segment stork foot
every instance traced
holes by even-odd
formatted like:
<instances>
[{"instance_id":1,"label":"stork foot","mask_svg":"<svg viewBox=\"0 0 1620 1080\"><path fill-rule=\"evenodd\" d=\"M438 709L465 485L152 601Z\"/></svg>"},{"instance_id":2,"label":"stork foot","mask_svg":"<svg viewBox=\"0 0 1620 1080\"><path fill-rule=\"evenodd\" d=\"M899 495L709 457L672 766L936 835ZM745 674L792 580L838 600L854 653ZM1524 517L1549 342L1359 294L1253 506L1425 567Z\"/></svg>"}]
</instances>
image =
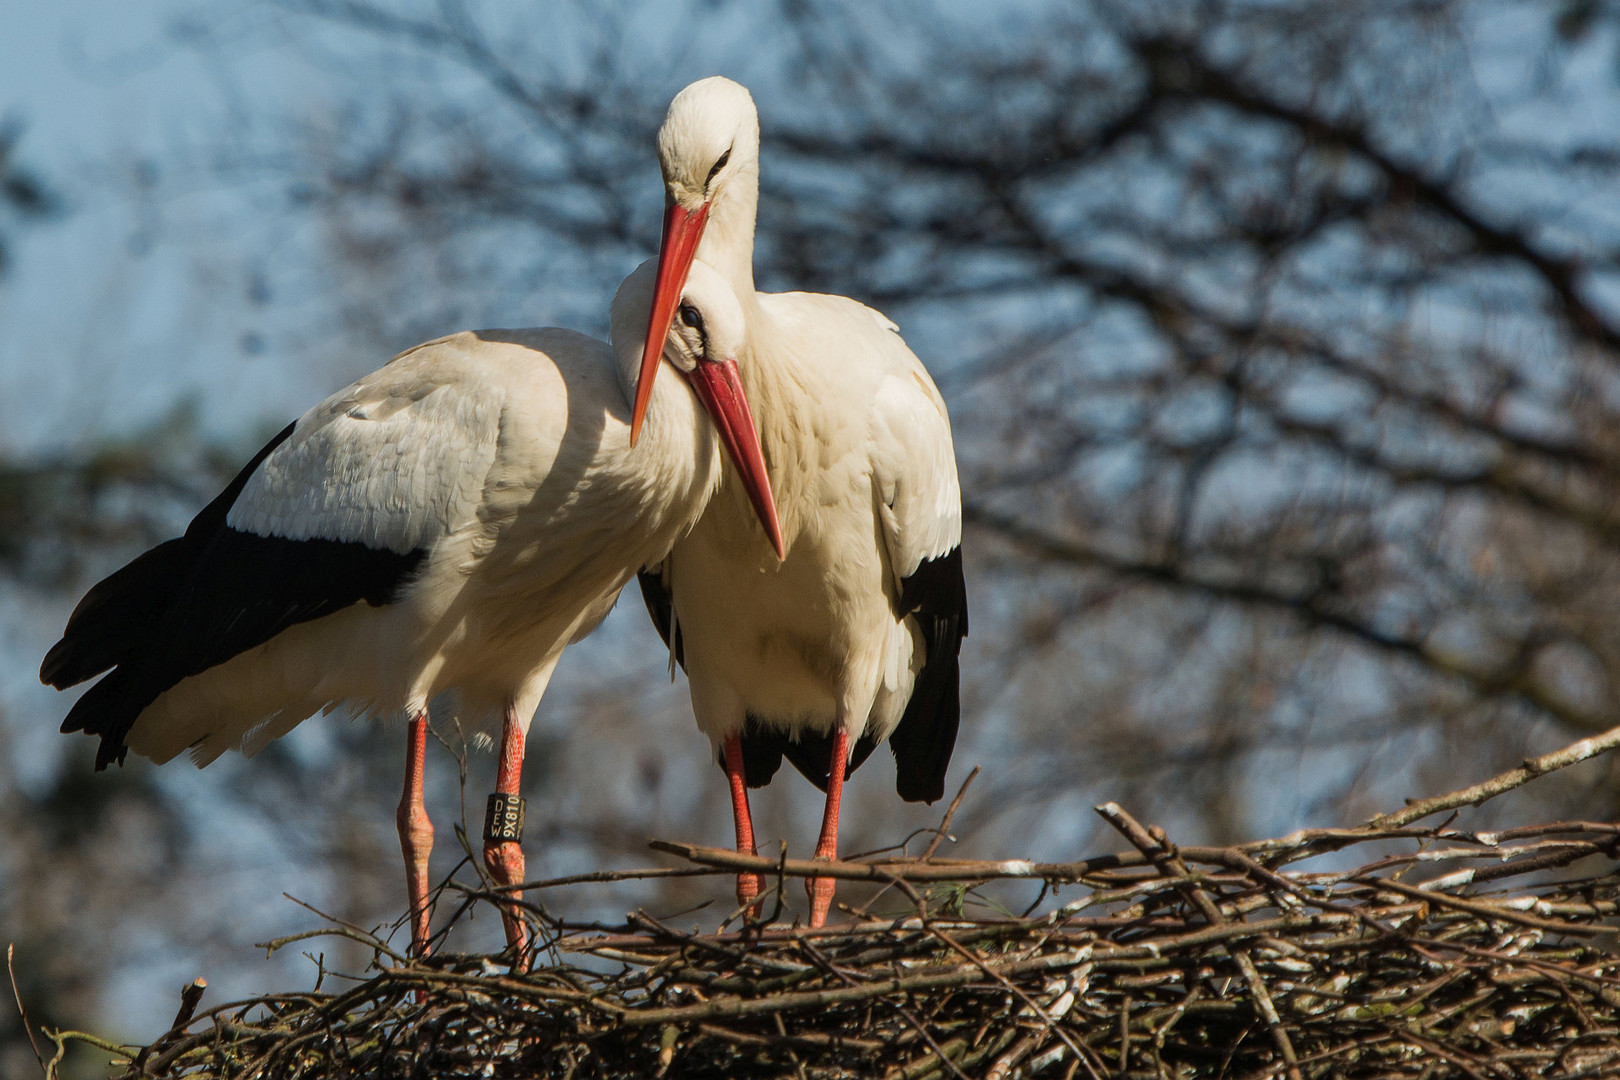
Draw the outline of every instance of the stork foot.
<instances>
[{"instance_id":1,"label":"stork foot","mask_svg":"<svg viewBox=\"0 0 1620 1080\"><path fill-rule=\"evenodd\" d=\"M812 929L824 926L835 894L835 879L817 877L806 879L806 888L810 905L810 920L809 924Z\"/></svg>"}]
</instances>

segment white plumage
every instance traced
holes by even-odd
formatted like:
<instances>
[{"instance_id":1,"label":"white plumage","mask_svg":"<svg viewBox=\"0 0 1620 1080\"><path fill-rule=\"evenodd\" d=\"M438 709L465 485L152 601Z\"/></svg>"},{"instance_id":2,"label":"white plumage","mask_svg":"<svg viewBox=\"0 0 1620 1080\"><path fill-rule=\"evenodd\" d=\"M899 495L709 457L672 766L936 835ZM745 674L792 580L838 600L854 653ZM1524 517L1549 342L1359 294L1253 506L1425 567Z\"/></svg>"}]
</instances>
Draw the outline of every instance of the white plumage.
<instances>
[{"instance_id":1,"label":"white plumage","mask_svg":"<svg viewBox=\"0 0 1620 1080\"><path fill-rule=\"evenodd\" d=\"M682 647L698 726L713 739L731 778L740 849L753 849L745 787L766 782L784 755L829 794L817 855L834 856L841 781L885 738L894 749L902 798L931 801L940 795L958 724L958 651L968 623L960 554L961 498L946 407L931 378L888 318L848 298L806 293L764 294L753 289L752 250L758 191L758 119L746 89L714 77L690 85L673 100L657 142L668 197L657 292L645 332L640 395L647 395L671 307L694 255L717 269L737 292L747 326L742 378L755 407L787 552L779 561L747 514L748 502L730 479L657 573L641 578L655 622ZM811 925L821 924L832 896L830 880L812 886ZM747 901L761 884L744 875L738 897Z\"/></svg>"}]
</instances>

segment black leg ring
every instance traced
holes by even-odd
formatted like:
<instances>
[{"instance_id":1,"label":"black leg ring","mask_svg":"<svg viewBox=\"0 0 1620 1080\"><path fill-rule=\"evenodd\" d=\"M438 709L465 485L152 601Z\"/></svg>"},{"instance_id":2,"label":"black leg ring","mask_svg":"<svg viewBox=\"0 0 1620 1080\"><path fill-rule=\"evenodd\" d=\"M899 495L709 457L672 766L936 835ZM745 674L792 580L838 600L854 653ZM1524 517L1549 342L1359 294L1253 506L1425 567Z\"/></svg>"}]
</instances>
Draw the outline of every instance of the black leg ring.
<instances>
[{"instance_id":1,"label":"black leg ring","mask_svg":"<svg viewBox=\"0 0 1620 1080\"><path fill-rule=\"evenodd\" d=\"M523 832L526 801L522 796L496 792L491 794L488 798L483 836L483 840L488 843L521 842Z\"/></svg>"}]
</instances>

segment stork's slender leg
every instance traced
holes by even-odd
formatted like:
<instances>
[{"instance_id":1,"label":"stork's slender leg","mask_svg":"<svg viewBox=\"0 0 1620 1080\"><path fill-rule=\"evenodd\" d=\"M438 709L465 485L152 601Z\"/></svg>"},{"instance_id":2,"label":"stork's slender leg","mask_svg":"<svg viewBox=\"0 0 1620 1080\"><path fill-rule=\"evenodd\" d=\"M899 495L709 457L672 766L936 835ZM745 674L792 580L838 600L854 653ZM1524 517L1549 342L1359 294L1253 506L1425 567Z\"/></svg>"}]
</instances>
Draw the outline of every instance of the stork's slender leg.
<instances>
[{"instance_id":1,"label":"stork's slender leg","mask_svg":"<svg viewBox=\"0 0 1620 1080\"><path fill-rule=\"evenodd\" d=\"M424 805L424 775L428 720L425 712L416 715L409 723L403 790L396 817L404 858L412 921L412 953L424 957L428 951L429 927L429 860L434 838L434 830Z\"/></svg>"},{"instance_id":2,"label":"stork's slender leg","mask_svg":"<svg viewBox=\"0 0 1620 1080\"><path fill-rule=\"evenodd\" d=\"M814 858L836 860L839 810L849 751L849 734L840 725L834 735L830 762L824 816ZM810 901L810 927L816 928L824 925L835 892L835 881L831 878L810 878L805 882Z\"/></svg>"},{"instance_id":3,"label":"stork's slender leg","mask_svg":"<svg viewBox=\"0 0 1620 1080\"><path fill-rule=\"evenodd\" d=\"M483 837L485 865L498 885L518 885L524 880L525 862L521 847L524 803L520 791L525 735L512 707L508 706L504 720L496 792L490 796ZM508 945L515 946L520 961L527 946L526 928L515 904L503 905L502 919Z\"/></svg>"},{"instance_id":4,"label":"stork's slender leg","mask_svg":"<svg viewBox=\"0 0 1620 1080\"><path fill-rule=\"evenodd\" d=\"M724 741L724 758L733 809L738 852L753 855L757 853L747 793L745 771L740 734L735 734ZM757 918L760 914L760 905L755 902L764 890L764 877L757 873L739 873L737 880L737 896L739 905L750 905L752 915Z\"/></svg>"}]
</instances>

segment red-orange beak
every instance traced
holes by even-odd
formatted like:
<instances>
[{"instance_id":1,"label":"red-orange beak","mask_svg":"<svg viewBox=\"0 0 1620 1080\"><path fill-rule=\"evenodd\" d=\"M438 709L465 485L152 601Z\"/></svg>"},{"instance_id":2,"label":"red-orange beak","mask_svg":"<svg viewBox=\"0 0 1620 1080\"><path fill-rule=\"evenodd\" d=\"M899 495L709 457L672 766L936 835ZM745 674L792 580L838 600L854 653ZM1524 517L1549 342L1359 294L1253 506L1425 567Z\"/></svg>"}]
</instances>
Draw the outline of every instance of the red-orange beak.
<instances>
[{"instance_id":1,"label":"red-orange beak","mask_svg":"<svg viewBox=\"0 0 1620 1080\"><path fill-rule=\"evenodd\" d=\"M785 546L768 475L750 408L740 382L736 362L731 359L719 360L700 360L686 378L717 427L726 450L736 467L756 513L779 559L785 559Z\"/></svg>"},{"instance_id":2,"label":"red-orange beak","mask_svg":"<svg viewBox=\"0 0 1620 1080\"><path fill-rule=\"evenodd\" d=\"M694 212L688 212L677 203L670 203L665 215L654 292L633 408L630 440L633 447L639 437L666 339L708 215L709 207L706 202Z\"/></svg>"}]
</instances>

